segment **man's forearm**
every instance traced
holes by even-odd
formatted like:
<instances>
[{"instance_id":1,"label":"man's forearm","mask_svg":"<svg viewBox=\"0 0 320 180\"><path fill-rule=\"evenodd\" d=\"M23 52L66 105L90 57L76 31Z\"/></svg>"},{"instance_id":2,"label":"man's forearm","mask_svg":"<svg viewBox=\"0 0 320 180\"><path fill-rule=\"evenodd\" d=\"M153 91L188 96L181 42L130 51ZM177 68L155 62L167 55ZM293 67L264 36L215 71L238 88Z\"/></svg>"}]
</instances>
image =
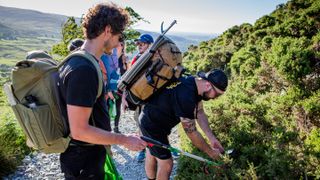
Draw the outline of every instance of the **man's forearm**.
<instances>
[{"instance_id":1,"label":"man's forearm","mask_svg":"<svg viewBox=\"0 0 320 180\"><path fill-rule=\"evenodd\" d=\"M195 121L196 120L192 120L185 118L181 118L181 122L184 129L184 130L189 138L195 146L204 152L208 154L211 158L215 159L219 158L219 152L217 152L211 148L209 144L208 144L200 133L196 130Z\"/></svg>"},{"instance_id":2,"label":"man's forearm","mask_svg":"<svg viewBox=\"0 0 320 180\"><path fill-rule=\"evenodd\" d=\"M205 114L203 110L202 113L199 113L197 121L199 125L206 135L209 140L212 147L215 148L219 149L219 150L222 154L224 151L224 149L218 140L213 134L211 129L210 128L206 114Z\"/></svg>"},{"instance_id":3,"label":"man's forearm","mask_svg":"<svg viewBox=\"0 0 320 180\"><path fill-rule=\"evenodd\" d=\"M195 146L202 151L208 154L208 155L212 154L212 150L210 146L209 145L198 131L195 131L191 133L187 133L187 135L192 142L194 146Z\"/></svg>"},{"instance_id":4,"label":"man's forearm","mask_svg":"<svg viewBox=\"0 0 320 180\"><path fill-rule=\"evenodd\" d=\"M126 136L121 134L112 133L89 125L89 126L86 127L81 129L76 130L80 133L73 133L74 136L73 137L74 139L90 143L95 144L107 145L118 144L124 144L126 140Z\"/></svg>"},{"instance_id":5,"label":"man's forearm","mask_svg":"<svg viewBox=\"0 0 320 180\"><path fill-rule=\"evenodd\" d=\"M200 113L198 115L197 121L200 127L205 134L209 139L214 139L217 138L213 135L212 130L211 130L209 125L207 116L204 113L204 112Z\"/></svg>"},{"instance_id":6,"label":"man's forearm","mask_svg":"<svg viewBox=\"0 0 320 180\"><path fill-rule=\"evenodd\" d=\"M71 105L67 105L69 123L70 127L71 135L74 139L94 144L110 145L108 144L121 144L126 143L126 136L119 134L114 134L104 130L97 128L93 126L89 125L88 120L89 122L90 115L92 111L92 108L76 106Z\"/></svg>"}]
</instances>

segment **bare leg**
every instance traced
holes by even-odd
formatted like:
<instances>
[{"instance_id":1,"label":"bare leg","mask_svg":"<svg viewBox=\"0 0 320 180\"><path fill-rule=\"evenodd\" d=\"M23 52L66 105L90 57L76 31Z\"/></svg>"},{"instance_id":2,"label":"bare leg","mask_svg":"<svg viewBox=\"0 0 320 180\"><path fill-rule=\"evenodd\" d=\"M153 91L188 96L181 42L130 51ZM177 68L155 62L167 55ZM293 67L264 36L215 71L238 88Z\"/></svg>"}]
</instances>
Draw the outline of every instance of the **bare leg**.
<instances>
[{"instance_id":1,"label":"bare leg","mask_svg":"<svg viewBox=\"0 0 320 180\"><path fill-rule=\"evenodd\" d=\"M156 177L157 166L157 162L155 157L151 155L149 149L147 149L146 153L145 168L146 174L149 179L155 179Z\"/></svg>"},{"instance_id":2,"label":"bare leg","mask_svg":"<svg viewBox=\"0 0 320 180\"><path fill-rule=\"evenodd\" d=\"M157 157L158 167L157 174L157 178L155 179L160 180L169 180L170 175L173 167L173 162L172 158L164 160L158 159Z\"/></svg>"}]
</instances>

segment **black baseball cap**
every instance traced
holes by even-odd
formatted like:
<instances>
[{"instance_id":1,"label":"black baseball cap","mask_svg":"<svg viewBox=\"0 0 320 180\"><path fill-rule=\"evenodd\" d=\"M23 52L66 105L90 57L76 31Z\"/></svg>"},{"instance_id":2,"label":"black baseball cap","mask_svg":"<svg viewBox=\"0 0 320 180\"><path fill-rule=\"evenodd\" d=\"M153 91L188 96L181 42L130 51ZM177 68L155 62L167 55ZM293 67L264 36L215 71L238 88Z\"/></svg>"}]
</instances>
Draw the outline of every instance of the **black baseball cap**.
<instances>
[{"instance_id":1,"label":"black baseball cap","mask_svg":"<svg viewBox=\"0 0 320 180\"><path fill-rule=\"evenodd\" d=\"M217 69L214 69L206 73L204 72L198 72L197 75L203 79L208 81L212 83L215 87L224 92L226 89L228 85L228 79L225 73L221 70Z\"/></svg>"},{"instance_id":2,"label":"black baseball cap","mask_svg":"<svg viewBox=\"0 0 320 180\"><path fill-rule=\"evenodd\" d=\"M84 40L82 39L77 38L72 40L71 41L68 46L69 51L73 51L78 48L82 46L84 44Z\"/></svg>"}]
</instances>

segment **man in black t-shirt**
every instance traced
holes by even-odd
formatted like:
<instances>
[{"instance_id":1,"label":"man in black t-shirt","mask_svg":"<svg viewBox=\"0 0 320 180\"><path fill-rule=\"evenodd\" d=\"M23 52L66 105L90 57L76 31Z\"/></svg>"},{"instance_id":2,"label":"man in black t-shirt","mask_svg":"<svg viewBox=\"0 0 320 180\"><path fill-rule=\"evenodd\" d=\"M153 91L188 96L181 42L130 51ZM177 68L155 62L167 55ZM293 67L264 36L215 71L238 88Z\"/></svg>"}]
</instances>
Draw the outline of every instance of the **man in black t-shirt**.
<instances>
[{"instance_id":1,"label":"man in black t-shirt","mask_svg":"<svg viewBox=\"0 0 320 180\"><path fill-rule=\"evenodd\" d=\"M106 156L106 152L105 145L117 144L122 145L130 150L138 151L144 149L147 144L138 137L112 133L110 131L110 122L106 106L106 102L104 97L105 91L105 87L103 87L103 93L97 98L99 79L94 65L81 57L73 57L59 69L59 76L58 83L61 96L62 106L62 112L68 121L70 128L70 135L72 139L69 146L65 152L60 155L61 170L64 174L66 179L104 179L104 164ZM101 3L91 8L84 17L82 24L85 38L85 41L81 48L90 54L99 62L102 54L106 49L110 50L116 47L122 37L123 32L128 22L128 16L123 9L118 7L114 4L109 4Z\"/></svg>"},{"instance_id":2,"label":"man in black t-shirt","mask_svg":"<svg viewBox=\"0 0 320 180\"><path fill-rule=\"evenodd\" d=\"M224 72L220 70L213 70L207 73L199 73L198 78L191 76L181 78L167 87L157 95L151 98L150 100L145 106L139 118L140 122L140 128L143 135L159 141L165 144L169 144L168 137L172 128L181 122L182 125L187 135L195 146L209 155L212 159L218 159L220 155L224 150L220 143L213 134L209 126L207 117L203 109L202 100L208 100L213 99L223 94L227 87L228 81ZM146 174L149 179L169 179L173 164L171 154L169 150L154 146L148 148L145 165ZM196 130L196 120L209 140L210 145L206 142L201 134Z\"/></svg>"}]
</instances>

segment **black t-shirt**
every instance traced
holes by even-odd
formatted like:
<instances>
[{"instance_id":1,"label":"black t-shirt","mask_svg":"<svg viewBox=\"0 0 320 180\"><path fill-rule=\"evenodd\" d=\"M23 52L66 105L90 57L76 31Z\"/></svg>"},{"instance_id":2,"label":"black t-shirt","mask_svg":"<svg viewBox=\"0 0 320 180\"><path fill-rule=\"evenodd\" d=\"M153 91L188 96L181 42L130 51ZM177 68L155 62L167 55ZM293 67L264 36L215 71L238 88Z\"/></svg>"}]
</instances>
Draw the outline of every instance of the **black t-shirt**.
<instances>
[{"instance_id":1,"label":"black t-shirt","mask_svg":"<svg viewBox=\"0 0 320 180\"><path fill-rule=\"evenodd\" d=\"M155 128L159 128L163 129L163 132L169 134L172 128L177 125L180 121L180 117L192 119L196 119L195 111L198 104L201 99L198 93L194 76L189 76L180 78L179 81L170 84L157 95L151 98L149 102L145 106L143 110L143 116L141 120L141 126L152 128L151 125Z\"/></svg>"},{"instance_id":2,"label":"black t-shirt","mask_svg":"<svg viewBox=\"0 0 320 180\"><path fill-rule=\"evenodd\" d=\"M104 97L105 92L105 88L103 85L102 93L96 101L96 97L98 92L98 75L96 69L92 63L82 57L73 57L59 69L58 88L60 94L62 107L62 113L67 120L67 104L72 105L86 107L93 107L91 118L90 116L89 124L93 125L99 128L110 131L111 130L109 116L107 110L107 106L106 101ZM94 119L94 125L93 123L92 116Z\"/></svg>"}]
</instances>

